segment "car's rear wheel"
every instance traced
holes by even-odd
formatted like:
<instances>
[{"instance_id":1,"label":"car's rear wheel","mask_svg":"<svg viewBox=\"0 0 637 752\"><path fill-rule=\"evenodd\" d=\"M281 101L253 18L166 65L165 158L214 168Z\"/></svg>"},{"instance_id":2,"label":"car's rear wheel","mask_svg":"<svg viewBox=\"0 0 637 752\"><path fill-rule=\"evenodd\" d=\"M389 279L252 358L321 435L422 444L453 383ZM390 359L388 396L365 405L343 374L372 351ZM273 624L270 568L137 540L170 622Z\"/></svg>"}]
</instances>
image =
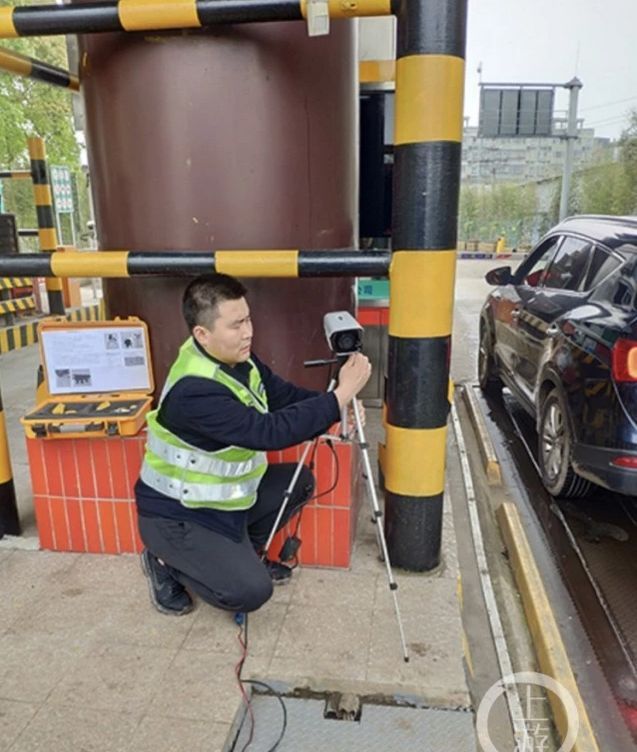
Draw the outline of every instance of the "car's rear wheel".
<instances>
[{"instance_id":1,"label":"car's rear wheel","mask_svg":"<svg viewBox=\"0 0 637 752\"><path fill-rule=\"evenodd\" d=\"M500 396L503 384L498 375L493 350L493 341L488 327L484 321L480 322L480 337L478 359L478 379L481 390L486 394L490 396Z\"/></svg>"},{"instance_id":2,"label":"car's rear wheel","mask_svg":"<svg viewBox=\"0 0 637 752\"><path fill-rule=\"evenodd\" d=\"M541 407L538 441L538 455L543 485L552 495L572 498L585 496L589 492L591 485L589 481L577 475L572 466L572 456L573 442L565 404L558 390L554 389L548 394Z\"/></svg>"}]
</instances>

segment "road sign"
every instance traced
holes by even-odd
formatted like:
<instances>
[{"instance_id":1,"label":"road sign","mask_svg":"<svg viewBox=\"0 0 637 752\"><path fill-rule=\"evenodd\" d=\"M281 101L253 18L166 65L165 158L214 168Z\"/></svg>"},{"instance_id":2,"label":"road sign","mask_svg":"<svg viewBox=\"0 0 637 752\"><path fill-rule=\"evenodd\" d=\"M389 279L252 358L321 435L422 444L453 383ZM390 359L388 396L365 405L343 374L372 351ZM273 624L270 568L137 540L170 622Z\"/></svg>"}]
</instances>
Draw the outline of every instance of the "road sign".
<instances>
[{"instance_id":1,"label":"road sign","mask_svg":"<svg viewBox=\"0 0 637 752\"><path fill-rule=\"evenodd\" d=\"M74 209L71 178L71 172L68 167L60 166L51 166L51 185L55 207L58 213L72 213Z\"/></svg>"},{"instance_id":2,"label":"road sign","mask_svg":"<svg viewBox=\"0 0 637 752\"><path fill-rule=\"evenodd\" d=\"M552 130L554 99L554 88L536 88L520 86L501 87L482 85L480 100L479 137L523 137L552 136Z\"/></svg>"}]
</instances>

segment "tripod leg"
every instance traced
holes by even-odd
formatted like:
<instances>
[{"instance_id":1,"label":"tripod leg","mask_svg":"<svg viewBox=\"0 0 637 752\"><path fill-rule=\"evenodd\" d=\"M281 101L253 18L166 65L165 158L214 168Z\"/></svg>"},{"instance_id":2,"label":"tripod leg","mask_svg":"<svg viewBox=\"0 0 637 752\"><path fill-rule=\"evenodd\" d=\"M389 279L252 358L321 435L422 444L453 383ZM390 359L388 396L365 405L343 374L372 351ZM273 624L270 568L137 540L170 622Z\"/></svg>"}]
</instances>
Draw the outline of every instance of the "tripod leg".
<instances>
[{"instance_id":1,"label":"tripod leg","mask_svg":"<svg viewBox=\"0 0 637 752\"><path fill-rule=\"evenodd\" d=\"M284 494L283 502L275 521L271 530L262 555L265 558L279 525L297 481L310 449L312 442L308 441L295 470L295 472ZM336 378L331 378L327 392L333 391L337 382Z\"/></svg>"},{"instance_id":2,"label":"tripod leg","mask_svg":"<svg viewBox=\"0 0 637 752\"><path fill-rule=\"evenodd\" d=\"M393 575L387 548L382 519L383 514L380 509L370 462L368 448L363 429L359 406L355 398L352 402L354 412L357 432L364 464L364 472L366 477L372 511L376 523L377 535L388 578L389 588L392 594L394 606L398 624L405 663L409 661L409 657L406 644L403 625L396 592L398 587Z\"/></svg>"},{"instance_id":3,"label":"tripod leg","mask_svg":"<svg viewBox=\"0 0 637 752\"><path fill-rule=\"evenodd\" d=\"M288 486L284 492L283 501L269 535L262 554L263 558L265 558L272 542L289 501L293 492L302 468L304 464L313 442L308 442L305 447Z\"/></svg>"}]
</instances>

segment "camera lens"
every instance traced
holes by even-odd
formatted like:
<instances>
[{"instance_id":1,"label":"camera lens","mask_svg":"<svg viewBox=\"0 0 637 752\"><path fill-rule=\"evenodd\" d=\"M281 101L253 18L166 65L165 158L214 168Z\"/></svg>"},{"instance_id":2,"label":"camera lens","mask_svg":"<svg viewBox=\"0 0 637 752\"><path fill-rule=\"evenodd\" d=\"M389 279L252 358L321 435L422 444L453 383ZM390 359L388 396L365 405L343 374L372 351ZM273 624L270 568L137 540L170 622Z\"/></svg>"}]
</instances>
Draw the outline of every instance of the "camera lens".
<instances>
[{"instance_id":1,"label":"camera lens","mask_svg":"<svg viewBox=\"0 0 637 752\"><path fill-rule=\"evenodd\" d=\"M349 332L343 332L338 335L336 339L336 350L342 353L356 350L358 343L358 338L355 333Z\"/></svg>"}]
</instances>

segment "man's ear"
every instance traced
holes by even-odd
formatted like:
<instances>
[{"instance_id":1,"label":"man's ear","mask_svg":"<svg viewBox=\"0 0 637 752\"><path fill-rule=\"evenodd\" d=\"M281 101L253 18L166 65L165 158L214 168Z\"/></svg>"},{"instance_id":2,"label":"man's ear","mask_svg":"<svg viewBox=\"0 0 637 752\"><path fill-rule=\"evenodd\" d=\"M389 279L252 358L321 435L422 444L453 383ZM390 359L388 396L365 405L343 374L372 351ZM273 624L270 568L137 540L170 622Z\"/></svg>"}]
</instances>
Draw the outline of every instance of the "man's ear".
<instances>
[{"instance_id":1,"label":"man's ear","mask_svg":"<svg viewBox=\"0 0 637 752\"><path fill-rule=\"evenodd\" d=\"M192 330L192 334L196 341L201 345L205 347L208 337L208 332L204 327L200 325L196 325Z\"/></svg>"}]
</instances>

